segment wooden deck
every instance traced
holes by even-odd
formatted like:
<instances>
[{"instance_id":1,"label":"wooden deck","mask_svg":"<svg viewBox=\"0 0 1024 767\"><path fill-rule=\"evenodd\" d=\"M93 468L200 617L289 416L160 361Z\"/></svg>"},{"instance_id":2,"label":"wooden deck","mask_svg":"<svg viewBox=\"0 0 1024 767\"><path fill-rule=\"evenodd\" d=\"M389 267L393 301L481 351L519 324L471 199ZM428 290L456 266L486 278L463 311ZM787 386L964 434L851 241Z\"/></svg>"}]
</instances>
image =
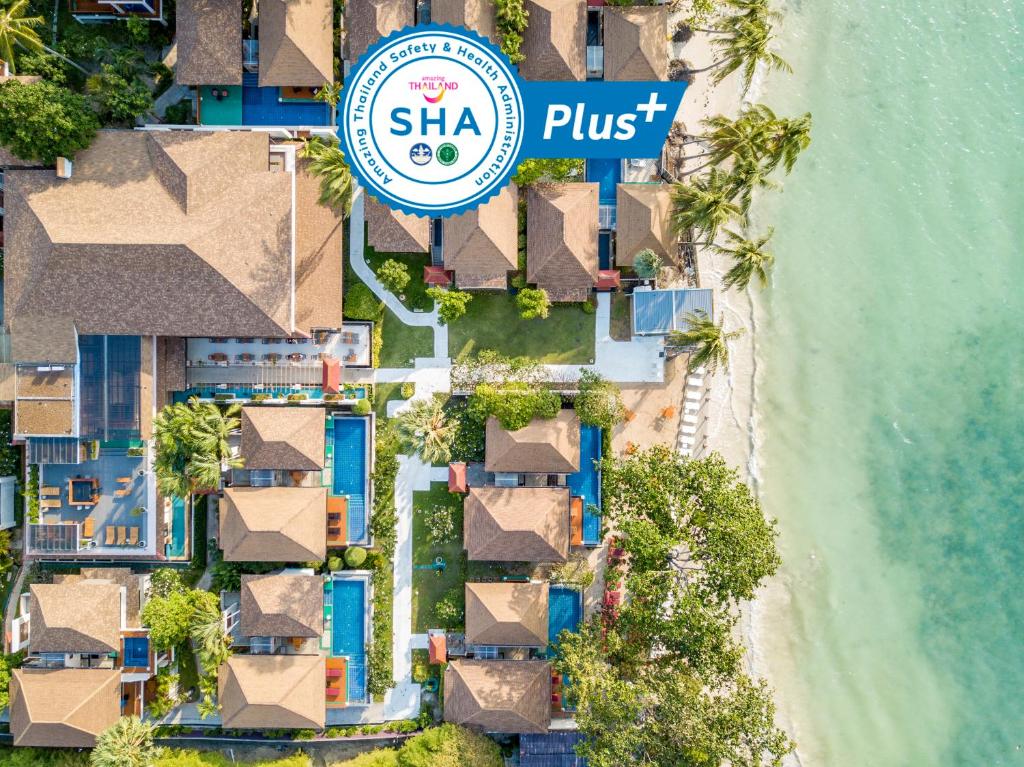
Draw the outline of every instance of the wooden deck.
<instances>
[{"instance_id":1,"label":"wooden deck","mask_svg":"<svg viewBox=\"0 0 1024 767\"><path fill-rule=\"evenodd\" d=\"M328 516L327 529L327 545L344 545L347 541L347 498L329 495L327 501L326 512Z\"/></svg>"},{"instance_id":2,"label":"wooden deck","mask_svg":"<svg viewBox=\"0 0 1024 767\"><path fill-rule=\"evenodd\" d=\"M583 546L583 499L578 496L571 497L570 510L570 546Z\"/></svg>"},{"instance_id":3,"label":"wooden deck","mask_svg":"<svg viewBox=\"0 0 1024 767\"><path fill-rule=\"evenodd\" d=\"M326 680L325 689L326 703L328 707L346 706L347 702L347 659L343 657L327 657L326 662Z\"/></svg>"}]
</instances>

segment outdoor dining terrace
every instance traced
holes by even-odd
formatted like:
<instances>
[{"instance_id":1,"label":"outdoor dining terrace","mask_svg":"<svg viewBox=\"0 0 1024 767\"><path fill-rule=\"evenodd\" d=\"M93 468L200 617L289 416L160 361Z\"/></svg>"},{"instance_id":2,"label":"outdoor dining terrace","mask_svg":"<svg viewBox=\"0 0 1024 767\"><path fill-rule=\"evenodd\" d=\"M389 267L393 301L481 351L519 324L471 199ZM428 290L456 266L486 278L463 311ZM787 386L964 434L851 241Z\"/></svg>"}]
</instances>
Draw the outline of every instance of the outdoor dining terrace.
<instances>
[{"instance_id":1,"label":"outdoor dining terrace","mask_svg":"<svg viewBox=\"0 0 1024 767\"><path fill-rule=\"evenodd\" d=\"M87 553L92 556L152 555L155 551L155 516L147 511L155 505L155 491L145 470L143 457L129 456L124 450L102 451L98 459L70 465L44 464L39 467L39 520L28 527L28 551L38 555Z\"/></svg>"}]
</instances>

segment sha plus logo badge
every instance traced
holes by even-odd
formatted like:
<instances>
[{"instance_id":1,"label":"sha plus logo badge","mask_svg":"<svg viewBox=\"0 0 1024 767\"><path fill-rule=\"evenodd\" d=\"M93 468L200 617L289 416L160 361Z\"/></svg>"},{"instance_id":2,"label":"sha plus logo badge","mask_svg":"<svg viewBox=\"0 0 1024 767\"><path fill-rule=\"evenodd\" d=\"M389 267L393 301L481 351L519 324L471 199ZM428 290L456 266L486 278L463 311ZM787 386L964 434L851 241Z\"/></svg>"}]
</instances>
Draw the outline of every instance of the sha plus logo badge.
<instances>
[{"instance_id":1,"label":"sha plus logo badge","mask_svg":"<svg viewBox=\"0 0 1024 767\"><path fill-rule=\"evenodd\" d=\"M507 59L497 48L476 33L440 24L400 30L371 47L348 76L342 106L341 140L354 176L376 198L393 208L415 215L447 216L473 209L501 190L514 170L524 134L524 112L521 83Z\"/></svg>"}]
</instances>

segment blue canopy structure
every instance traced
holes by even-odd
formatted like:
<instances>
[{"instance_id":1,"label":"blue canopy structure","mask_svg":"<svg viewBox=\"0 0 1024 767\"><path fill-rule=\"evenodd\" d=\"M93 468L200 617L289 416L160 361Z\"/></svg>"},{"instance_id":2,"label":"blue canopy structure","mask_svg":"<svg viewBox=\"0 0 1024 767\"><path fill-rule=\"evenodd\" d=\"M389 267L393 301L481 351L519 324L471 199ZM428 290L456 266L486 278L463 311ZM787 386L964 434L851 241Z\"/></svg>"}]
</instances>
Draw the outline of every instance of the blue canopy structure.
<instances>
[{"instance_id":1,"label":"blue canopy structure","mask_svg":"<svg viewBox=\"0 0 1024 767\"><path fill-rule=\"evenodd\" d=\"M674 331L686 331L689 326L685 319L688 313L704 313L713 319L713 290L705 288L695 289L635 290L632 295L633 307L633 332L638 335L665 335Z\"/></svg>"}]
</instances>

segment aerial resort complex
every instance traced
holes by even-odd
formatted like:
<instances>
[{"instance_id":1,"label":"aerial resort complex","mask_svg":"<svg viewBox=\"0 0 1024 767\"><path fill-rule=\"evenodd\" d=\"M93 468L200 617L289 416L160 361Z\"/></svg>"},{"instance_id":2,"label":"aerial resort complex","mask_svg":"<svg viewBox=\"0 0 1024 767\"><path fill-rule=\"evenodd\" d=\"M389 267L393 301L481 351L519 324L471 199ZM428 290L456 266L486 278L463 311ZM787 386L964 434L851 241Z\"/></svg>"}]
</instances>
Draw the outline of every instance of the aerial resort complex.
<instances>
[{"instance_id":1,"label":"aerial resort complex","mask_svg":"<svg viewBox=\"0 0 1024 767\"><path fill-rule=\"evenodd\" d=\"M81 766L279 764L579 767L778 764L795 746L776 719L772 692L746 665L739 613L780 566L775 527L748 485L747 466L716 437L723 423L741 423L729 396L730 365L747 349L726 297L765 286L774 256L749 217L754 192L775 186L809 144L810 116L786 117L737 98L757 71L787 68L770 45L777 14L759 0L640 4L589 0L108 0L0 0L0 581L5 629L0 671L0 763ZM526 116L544 110L539 91L594 94L607 105L650 94L619 121L637 136L622 157L591 143L541 147L511 107L483 108L499 73L523 93ZM515 158L489 193L434 211L430 200ZM381 178L360 171L346 123L362 97L372 119L362 138ZM364 91L355 85L361 63L397 51ZM461 59L410 41L455 34ZM419 183L436 184L425 201L411 201Z\"/></svg>"}]
</instances>

